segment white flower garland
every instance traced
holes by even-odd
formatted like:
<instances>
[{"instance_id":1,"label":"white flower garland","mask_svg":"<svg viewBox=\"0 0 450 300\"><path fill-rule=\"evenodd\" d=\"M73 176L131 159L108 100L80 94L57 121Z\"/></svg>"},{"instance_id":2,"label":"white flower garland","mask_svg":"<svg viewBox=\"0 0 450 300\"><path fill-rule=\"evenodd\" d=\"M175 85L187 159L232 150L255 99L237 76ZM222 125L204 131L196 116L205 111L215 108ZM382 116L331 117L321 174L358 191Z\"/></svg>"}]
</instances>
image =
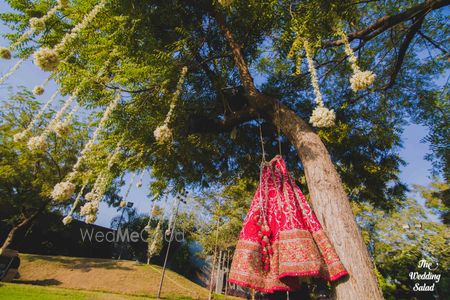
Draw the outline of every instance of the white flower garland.
<instances>
[{"instance_id":1,"label":"white flower garland","mask_svg":"<svg viewBox=\"0 0 450 300\"><path fill-rule=\"evenodd\" d=\"M35 86L32 92L33 92L33 94L37 96L42 95L45 91L44 87L40 85L39 86Z\"/></svg>"},{"instance_id":2,"label":"white flower garland","mask_svg":"<svg viewBox=\"0 0 450 300\"><path fill-rule=\"evenodd\" d=\"M73 219L72 216L76 208L77 207L82 196L85 188L87 184L87 181L81 188L77 195L77 196L73 204L69 213L62 221L64 225L66 225L72 222Z\"/></svg>"},{"instance_id":3,"label":"white flower garland","mask_svg":"<svg viewBox=\"0 0 450 300\"><path fill-rule=\"evenodd\" d=\"M345 48L345 52L351 65L352 71L353 69L353 74L350 80L351 88L354 92L366 89L371 85L372 85L376 77L376 75L371 71L361 71L357 63L357 58L348 40L348 36L346 34L343 30L339 28L338 33L341 37L344 43Z\"/></svg>"},{"instance_id":4,"label":"white flower garland","mask_svg":"<svg viewBox=\"0 0 450 300\"><path fill-rule=\"evenodd\" d=\"M76 104L63 122L59 121L53 126L53 130L58 137L62 137L66 136L69 132L70 128L70 123L71 123L76 112L79 110L80 106Z\"/></svg>"},{"instance_id":5,"label":"white flower garland","mask_svg":"<svg viewBox=\"0 0 450 300\"><path fill-rule=\"evenodd\" d=\"M38 113L32 120L29 124L26 129L14 135L14 141L17 142L25 141L28 135L36 124L40 121L43 115L48 107L56 98L58 94L58 91L56 91L40 110Z\"/></svg>"},{"instance_id":6,"label":"white flower garland","mask_svg":"<svg viewBox=\"0 0 450 300\"><path fill-rule=\"evenodd\" d=\"M309 71L311 75L311 82L314 90L315 96L315 101L317 105L313 111L312 115L309 120L312 125L316 127L330 127L334 125L335 119L335 115L334 110L330 110L324 106L322 95L320 91L318 78L311 52L311 48L308 42L305 39L304 46L308 64Z\"/></svg>"},{"instance_id":7,"label":"white flower garland","mask_svg":"<svg viewBox=\"0 0 450 300\"><path fill-rule=\"evenodd\" d=\"M69 216L64 217L62 221L64 225L67 225L72 222L73 219L71 215L67 215Z\"/></svg>"},{"instance_id":8,"label":"white flower garland","mask_svg":"<svg viewBox=\"0 0 450 300\"><path fill-rule=\"evenodd\" d=\"M24 61L24 59L20 59L20 60L16 62L12 68L0 78L0 84L2 84L16 71L17 71Z\"/></svg>"},{"instance_id":9,"label":"white flower garland","mask_svg":"<svg viewBox=\"0 0 450 300\"><path fill-rule=\"evenodd\" d=\"M90 151L96 140L100 132L103 130L110 115L113 110L117 105L120 98L120 92L116 96L105 111L100 121L99 126L95 130L91 138L85 146L81 152L70 174L68 174L66 182L71 182L74 178L85 157L86 153ZM58 187L58 183L54 188L55 195L60 195L55 191ZM56 123L52 125L54 129ZM61 119L59 117L58 121ZM51 196L53 197L53 192ZM66 196L68 195L64 194Z\"/></svg>"},{"instance_id":10,"label":"white flower garland","mask_svg":"<svg viewBox=\"0 0 450 300\"><path fill-rule=\"evenodd\" d=\"M48 11L45 15L40 18L31 18L29 21L30 28L25 32L11 45L8 48L4 47L0 47L0 58L7 59L11 59L11 51L15 49L37 31L42 31L45 27L45 22L56 13L56 11L68 5L68 0L64 0L62 1L58 1L58 4Z\"/></svg>"},{"instance_id":11,"label":"white flower garland","mask_svg":"<svg viewBox=\"0 0 450 300\"><path fill-rule=\"evenodd\" d=\"M42 135L38 135L40 136L31 137L28 142L27 145L28 149L33 153L37 153L46 151L48 145L47 144L46 137Z\"/></svg>"},{"instance_id":12,"label":"white flower garland","mask_svg":"<svg viewBox=\"0 0 450 300\"><path fill-rule=\"evenodd\" d=\"M98 126L95 130L90 140L86 144L77 160L77 161L73 167L72 171L69 175L69 178L72 178L78 170L82 163L85 158L86 153L90 152L100 133L105 127L108 120L113 110L117 107L118 103L121 98L121 94L117 93L114 99L109 105L105 111L100 121Z\"/></svg>"},{"instance_id":13,"label":"white flower garland","mask_svg":"<svg viewBox=\"0 0 450 300\"><path fill-rule=\"evenodd\" d=\"M66 181L56 184L50 196L54 199L53 200L61 202L66 200L70 198L74 192L75 190L75 185L69 181Z\"/></svg>"},{"instance_id":14,"label":"white flower garland","mask_svg":"<svg viewBox=\"0 0 450 300\"><path fill-rule=\"evenodd\" d=\"M309 121L313 126L318 127L332 127L335 123L335 115L334 110L329 110L328 108L319 105L314 109Z\"/></svg>"},{"instance_id":15,"label":"white flower garland","mask_svg":"<svg viewBox=\"0 0 450 300\"><path fill-rule=\"evenodd\" d=\"M187 67L185 65L182 69L178 83L175 91L173 95L168 114L167 114L163 124L157 127L154 132L154 136L158 144L162 145L167 143L171 140L173 135L172 131L169 126L175 108L180 94L181 92L187 71Z\"/></svg>"},{"instance_id":16,"label":"white flower garland","mask_svg":"<svg viewBox=\"0 0 450 300\"><path fill-rule=\"evenodd\" d=\"M57 112L55 116L40 135L29 140L28 147L32 152L38 149L35 147L37 146L33 145L39 141L41 145L45 144L41 142L46 140L49 134L53 131L54 131L55 127L61 119L63 115L66 110L74 100L76 97L80 89L76 89L74 93L70 96L68 98L65 102L61 109ZM46 150L44 149L39 149L42 150ZM30 141L33 140L33 142Z\"/></svg>"},{"instance_id":17,"label":"white flower garland","mask_svg":"<svg viewBox=\"0 0 450 300\"><path fill-rule=\"evenodd\" d=\"M42 48L35 53L35 64L45 71L53 71L58 67L60 59L59 58L59 53L64 50L64 47L70 42L77 37L80 32L94 19L99 12L103 9L107 2L107 0L102 0L86 15L84 16L83 20L73 27L69 33L67 33L59 43L51 49L47 48Z\"/></svg>"},{"instance_id":18,"label":"white flower garland","mask_svg":"<svg viewBox=\"0 0 450 300\"><path fill-rule=\"evenodd\" d=\"M136 182L136 187L139 188L141 188L143 184L143 178L145 174L145 170L141 172L141 175L137 183Z\"/></svg>"},{"instance_id":19,"label":"white flower garland","mask_svg":"<svg viewBox=\"0 0 450 300\"><path fill-rule=\"evenodd\" d=\"M33 92L34 95L40 95L44 93L45 91L45 87L48 83L52 77L52 75L49 75L43 82L43 83L34 87Z\"/></svg>"}]
</instances>

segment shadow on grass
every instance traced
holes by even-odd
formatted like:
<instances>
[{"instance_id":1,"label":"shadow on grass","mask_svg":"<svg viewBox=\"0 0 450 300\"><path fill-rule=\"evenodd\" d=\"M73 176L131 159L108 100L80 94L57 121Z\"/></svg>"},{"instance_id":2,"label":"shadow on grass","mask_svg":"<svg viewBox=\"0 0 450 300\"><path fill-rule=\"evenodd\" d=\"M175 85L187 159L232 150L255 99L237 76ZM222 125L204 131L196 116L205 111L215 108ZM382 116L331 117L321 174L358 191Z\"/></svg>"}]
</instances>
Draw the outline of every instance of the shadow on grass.
<instances>
[{"instance_id":1,"label":"shadow on grass","mask_svg":"<svg viewBox=\"0 0 450 300\"><path fill-rule=\"evenodd\" d=\"M120 261L116 261L108 259L82 258L77 258L58 256L27 255L24 261L34 262L32 261L42 261L56 264L68 269L78 269L84 272L88 272L92 269L99 269L97 268L120 270L133 270L132 268L121 265Z\"/></svg>"},{"instance_id":2,"label":"shadow on grass","mask_svg":"<svg viewBox=\"0 0 450 300\"><path fill-rule=\"evenodd\" d=\"M54 279L45 279L41 280L14 280L13 284L14 283L21 284L26 284L42 286L51 286L60 285L62 282L58 280Z\"/></svg>"}]
</instances>

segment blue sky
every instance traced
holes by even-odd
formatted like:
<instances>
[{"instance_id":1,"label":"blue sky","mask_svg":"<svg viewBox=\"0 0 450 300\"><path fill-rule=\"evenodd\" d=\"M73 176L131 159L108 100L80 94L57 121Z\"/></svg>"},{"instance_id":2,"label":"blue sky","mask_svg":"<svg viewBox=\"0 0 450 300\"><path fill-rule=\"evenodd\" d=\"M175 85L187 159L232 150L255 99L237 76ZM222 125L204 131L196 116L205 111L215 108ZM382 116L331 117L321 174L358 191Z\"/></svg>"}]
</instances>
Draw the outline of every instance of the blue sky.
<instances>
[{"instance_id":1,"label":"blue sky","mask_svg":"<svg viewBox=\"0 0 450 300\"><path fill-rule=\"evenodd\" d=\"M401 157L407 162L407 166L401 167L401 178L403 182L411 186L413 184L427 185L430 181L430 172L431 164L423 158L428 151L428 144L419 142L426 136L427 128L413 124L405 128L402 138L404 143L404 147L400 152ZM29 58L16 73L12 75L6 83L0 87L0 99L6 99L9 92L7 87L14 86L25 86L31 89L36 85L41 84L49 74L42 71L32 63ZM148 191L146 187L151 180L147 172L143 179L143 184L141 188L137 188L134 183L129 194L128 200L134 202L136 207L140 213L148 213L151 205L147 196ZM111 218L118 215L117 209L109 207L102 203L96 224L109 227ZM0 76L4 74L14 65L17 60L13 59L9 61L3 60L0 61ZM46 91L43 95L37 98L41 101L47 101L50 96L57 88L55 84L51 83L47 86ZM3 12L10 10L7 4L2 0L0 0L0 11ZM125 177L127 183L122 189L123 196L132 176L128 173ZM0 32L2 33L7 30L5 26L0 23ZM6 41L0 38L0 46L7 46Z\"/></svg>"}]
</instances>

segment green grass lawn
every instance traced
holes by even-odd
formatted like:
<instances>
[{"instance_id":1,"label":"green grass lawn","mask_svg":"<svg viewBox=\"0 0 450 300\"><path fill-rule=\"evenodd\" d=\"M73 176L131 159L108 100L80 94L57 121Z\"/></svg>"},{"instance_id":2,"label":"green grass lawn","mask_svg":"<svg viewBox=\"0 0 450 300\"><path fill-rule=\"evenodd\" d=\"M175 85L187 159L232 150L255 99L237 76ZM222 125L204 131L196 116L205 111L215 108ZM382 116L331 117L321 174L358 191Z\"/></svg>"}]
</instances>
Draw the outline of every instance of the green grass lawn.
<instances>
[{"instance_id":1,"label":"green grass lawn","mask_svg":"<svg viewBox=\"0 0 450 300\"><path fill-rule=\"evenodd\" d=\"M11 283L0 282L0 299L11 300L25 299L30 300L78 299L89 300L155 299L159 286L162 270L161 266L141 264L134 261L57 256L51 256L27 254L20 254L21 262L19 270L20 276ZM162 299L186 300L191 299L208 299L208 289L200 286L179 274L167 269L162 292ZM240 299L234 297L219 295L213 295L213 299Z\"/></svg>"},{"instance_id":2,"label":"green grass lawn","mask_svg":"<svg viewBox=\"0 0 450 300\"><path fill-rule=\"evenodd\" d=\"M71 289L50 287L36 286L12 283L0 283L0 299L15 300L70 300L121 300L156 299L151 297L136 296L104 292L98 292L84 291ZM184 299L186 300L194 298L180 296L168 296L163 299L175 299L180 300Z\"/></svg>"}]
</instances>

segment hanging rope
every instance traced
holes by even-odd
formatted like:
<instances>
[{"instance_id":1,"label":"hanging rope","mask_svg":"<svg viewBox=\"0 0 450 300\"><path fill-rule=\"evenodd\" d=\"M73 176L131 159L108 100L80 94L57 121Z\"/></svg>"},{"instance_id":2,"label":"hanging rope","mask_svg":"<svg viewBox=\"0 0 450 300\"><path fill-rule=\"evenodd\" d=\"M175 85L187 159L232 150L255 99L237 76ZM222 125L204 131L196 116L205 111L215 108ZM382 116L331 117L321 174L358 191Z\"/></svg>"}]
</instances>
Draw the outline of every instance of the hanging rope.
<instances>
[{"instance_id":1,"label":"hanging rope","mask_svg":"<svg viewBox=\"0 0 450 300\"><path fill-rule=\"evenodd\" d=\"M264 142L262 131L262 129L261 125L262 121L260 117L261 116L258 116L259 120L258 124L259 130L259 136L261 145L262 157L262 161L263 163L266 162L266 155L265 151Z\"/></svg>"},{"instance_id":2,"label":"hanging rope","mask_svg":"<svg viewBox=\"0 0 450 300\"><path fill-rule=\"evenodd\" d=\"M282 156L281 139L281 118L280 114L281 106L279 99L277 102L277 133L278 145L279 155Z\"/></svg>"}]
</instances>

